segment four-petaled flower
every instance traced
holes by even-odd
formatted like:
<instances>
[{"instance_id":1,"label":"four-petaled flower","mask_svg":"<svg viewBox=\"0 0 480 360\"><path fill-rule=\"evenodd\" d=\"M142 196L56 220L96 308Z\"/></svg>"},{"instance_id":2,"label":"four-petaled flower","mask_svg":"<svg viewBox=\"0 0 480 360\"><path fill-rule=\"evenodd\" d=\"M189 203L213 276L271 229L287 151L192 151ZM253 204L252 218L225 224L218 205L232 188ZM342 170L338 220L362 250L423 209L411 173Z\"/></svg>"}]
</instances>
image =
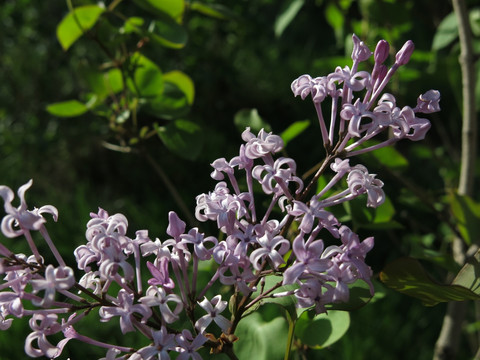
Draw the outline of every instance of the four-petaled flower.
<instances>
[{"instance_id":1,"label":"four-petaled flower","mask_svg":"<svg viewBox=\"0 0 480 360\"><path fill-rule=\"evenodd\" d=\"M205 297L202 301L197 303L208 313L199 319L195 322L195 328L201 333L203 333L213 320L223 332L227 331L231 324L224 316L220 315L227 307L227 301L222 301L221 295L217 295L210 301Z\"/></svg>"}]
</instances>

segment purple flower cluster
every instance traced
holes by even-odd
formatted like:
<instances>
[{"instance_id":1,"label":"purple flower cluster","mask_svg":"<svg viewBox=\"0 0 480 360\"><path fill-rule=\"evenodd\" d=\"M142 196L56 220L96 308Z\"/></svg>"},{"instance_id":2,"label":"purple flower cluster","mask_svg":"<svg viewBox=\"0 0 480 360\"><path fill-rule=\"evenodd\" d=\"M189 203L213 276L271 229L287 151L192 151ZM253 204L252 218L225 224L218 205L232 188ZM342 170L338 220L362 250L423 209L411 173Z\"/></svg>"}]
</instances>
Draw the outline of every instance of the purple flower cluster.
<instances>
[{"instance_id":1,"label":"purple flower cluster","mask_svg":"<svg viewBox=\"0 0 480 360\"><path fill-rule=\"evenodd\" d=\"M24 236L32 252L31 256L13 253L6 245L0 244L0 273L5 277L0 286L0 330L9 329L13 318L30 317L31 334L26 338L25 349L28 356L56 358L71 339L107 349L106 359L169 359L174 352L177 359L200 359L199 349L209 347L214 353L232 345L236 328L243 314L264 297L290 296L299 308L312 309L317 313L325 312L327 304L350 301L349 286L358 280L368 283L373 296L372 271L364 260L374 243L372 236L363 240L333 215L329 208L364 195L368 207L377 207L385 201L382 182L363 165L350 165L350 157L388 145L402 139L421 140L430 126L428 120L417 118L417 114L438 111L439 92L432 89L419 97L416 107L397 107L394 95L382 92L395 71L409 61L414 45L408 41L396 55L394 64L388 69L384 64L389 52L388 43L380 41L375 50L373 72L358 71L359 64L371 57L372 53L354 34L353 67L336 68L335 72L324 77L301 76L292 83L292 91L304 99L310 94L315 106L327 155L314 177L306 185L297 174L296 162L291 158L274 156L284 147L281 137L262 130L256 135L248 127L242 134L243 142L238 155L229 160L223 158L213 161L211 177L218 182L212 191L197 196L195 214L200 222L215 222L219 236L207 236L196 227L191 229L172 211L168 217L167 240L151 239L147 230L136 231L135 237L128 237L128 221L123 214L109 215L103 208L92 214L86 230L86 243L75 250L76 267L84 273L77 282L73 269L66 265L46 231L44 213L49 213L57 220L57 210L51 205L29 211L24 196L32 181L19 188L20 207L11 206L14 196L10 188L0 185L0 195L4 200L6 214L0 228L7 238ZM105 343L78 333L73 326L85 317L97 313L100 322L118 321L122 334L137 331L150 340L150 344L140 349ZM31 231L39 231L59 265L45 264L31 235ZM314 193L317 181L329 168L332 174L324 188ZM328 128L321 104L327 97L331 99L330 122ZM391 137L376 144L365 146L365 142L387 131L391 130ZM271 288L264 287L266 276L279 276L281 280ZM212 270L209 279L198 275L205 264ZM63 339L53 345L50 335L63 334ZM222 299L228 294L231 304Z\"/></svg>"}]
</instances>

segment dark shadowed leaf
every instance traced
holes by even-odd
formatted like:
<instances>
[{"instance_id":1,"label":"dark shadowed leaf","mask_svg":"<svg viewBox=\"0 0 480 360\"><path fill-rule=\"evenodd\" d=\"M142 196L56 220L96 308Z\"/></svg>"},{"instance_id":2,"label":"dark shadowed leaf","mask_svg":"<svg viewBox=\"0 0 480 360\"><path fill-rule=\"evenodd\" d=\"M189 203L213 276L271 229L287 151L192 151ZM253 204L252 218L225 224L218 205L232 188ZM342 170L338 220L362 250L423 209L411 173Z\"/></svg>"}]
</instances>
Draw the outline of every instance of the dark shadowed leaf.
<instances>
[{"instance_id":1,"label":"dark shadowed leaf","mask_svg":"<svg viewBox=\"0 0 480 360\"><path fill-rule=\"evenodd\" d=\"M468 288L457 285L444 285L437 282L431 278L417 260L410 258L401 258L387 265L380 274L380 278L383 283L389 287L404 294L420 299L425 306L432 306L442 302L472 300L479 300L480 296ZM472 285L476 286L476 282L472 282ZM465 280L459 280L462 284Z\"/></svg>"},{"instance_id":2,"label":"dark shadowed leaf","mask_svg":"<svg viewBox=\"0 0 480 360\"><path fill-rule=\"evenodd\" d=\"M156 125L157 134L167 148L179 156L188 160L194 160L199 154L203 145L203 138L200 126L190 121L178 119L170 122L165 126L160 127Z\"/></svg>"},{"instance_id":3,"label":"dark shadowed leaf","mask_svg":"<svg viewBox=\"0 0 480 360\"><path fill-rule=\"evenodd\" d=\"M452 192L449 197L450 204L452 213L457 223L457 226L464 240L469 244L473 242L478 242L480 239L480 229L479 225L480 221L480 204L475 202L474 200L467 196L463 196L456 193Z\"/></svg>"},{"instance_id":4,"label":"dark shadowed leaf","mask_svg":"<svg viewBox=\"0 0 480 360\"><path fill-rule=\"evenodd\" d=\"M153 40L166 47L177 49L183 48L187 42L188 36L185 28L173 20L166 18L159 20L153 21L150 25L148 29L149 33Z\"/></svg>"}]
</instances>

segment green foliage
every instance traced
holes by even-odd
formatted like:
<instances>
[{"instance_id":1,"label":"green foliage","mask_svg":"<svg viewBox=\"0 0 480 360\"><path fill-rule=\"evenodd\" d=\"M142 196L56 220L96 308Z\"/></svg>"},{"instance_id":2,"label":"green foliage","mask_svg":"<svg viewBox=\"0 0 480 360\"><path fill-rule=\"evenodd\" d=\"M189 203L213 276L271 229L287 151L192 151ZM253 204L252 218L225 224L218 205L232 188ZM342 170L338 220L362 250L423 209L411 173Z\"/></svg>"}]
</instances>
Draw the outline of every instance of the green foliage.
<instances>
[{"instance_id":1,"label":"green foliage","mask_svg":"<svg viewBox=\"0 0 480 360\"><path fill-rule=\"evenodd\" d=\"M203 143L203 138L201 132L201 128L196 124L190 121L178 119L170 122L165 126L157 127L156 130L158 135L167 148L179 156L189 160L195 160L200 153Z\"/></svg>"},{"instance_id":2,"label":"green foliage","mask_svg":"<svg viewBox=\"0 0 480 360\"><path fill-rule=\"evenodd\" d=\"M69 49L76 41L96 24L99 18L106 9L96 5L86 5L71 10L61 21L57 28L57 38L65 51Z\"/></svg>"},{"instance_id":3,"label":"green foliage","mask_svg":"<svg viewBox=\"0 0 480 360\"><path fill-rule=\"evenodd\" d=\"M480 239L480 229L478 225L480 221L480 204L476 202L466 195L462 196L457 193L453 192L449 195L449 200L452 214L454 218L459 231L461 233L462 237L467 244L470 245L474 243L479 243Z\"/></svg>"},{"instance_id":4,"label":"green foliage","mask_svg":"<svg viewBox=\"0 0 480 360\"><path fill-rule=\"evenodd\" d=\"M267 132L271 131L271 126L264 120L260 116L257 109L242 109L235 114L234 119L234 123L237 129L240 133L244 131L246 127L250 127L252 132L259 132L262 128Z\"/></svg>"},{"instance_id":5,"label":"green foliage","mask_svg":"<svg viewBox=\"0 0 480 360\"><path fill-rule=\"evenodd\" d=\"M47 106L46 110L53 115L60 117L75 117L81 115L85 113L89 110L86 105L76 100L65 101L51 104Z\"/></svg>"},{"instance_id":6,"label":"green foliage","mask_svg":"<svg viewBox=\"0 0 480 360\"><path fill-rule=\"evenodd\" d=\"M380 279L388 286L402 293L419 299L427 306L432 306L441 302L475 300L480 300L480 290L478 283L477 275L480 270L480 265L477 258L471 263L465 266L451 285L444 285L437 282L432 279L423 268L419 262L411 258L401 258L389 264L383 269L380 275Z\"/></svg>"},{"instance_id":7,"label":"green foliage","mask_svg":"<svg viewBox=\"0 0 480 360\"><path fill-rule=\"evenodd\" d=\"M342 311L336 311L332 310L325 314L321 314L311 317L308 312L304 312L300 317L297 322L295 330L295 335L305 344L314 349L325 348L333 344L344 336L350 325L350 317L348 312Z\"/></svg>"},{"instance_id":8,"label":"green foliage","mask_svg":"<svg viewBox=\"0 0 480 360\"><path fill-rule=\"evenodd\" d=\"M286 147L288 143L297 137L307 129L310 125L310 121L309 120L306 120L302 121L297 121L293 123L279 135L281 136L284 143L285 148Z\"/></svg>"},{"instance_id":9,"label":"green foliage","mask_svg":"<svg viewBox=\"0 0 480 360\"><path fill-rule=\"evenodd\" d=\"M275 317L272 319L264 319L259 312L255 312L241 321L236 331L239 340L234 343L234 349L237 356L240 359L278 360L284 358L287 335L287 327L286 320L282 317Z\"/></svg>"}]
</instances>

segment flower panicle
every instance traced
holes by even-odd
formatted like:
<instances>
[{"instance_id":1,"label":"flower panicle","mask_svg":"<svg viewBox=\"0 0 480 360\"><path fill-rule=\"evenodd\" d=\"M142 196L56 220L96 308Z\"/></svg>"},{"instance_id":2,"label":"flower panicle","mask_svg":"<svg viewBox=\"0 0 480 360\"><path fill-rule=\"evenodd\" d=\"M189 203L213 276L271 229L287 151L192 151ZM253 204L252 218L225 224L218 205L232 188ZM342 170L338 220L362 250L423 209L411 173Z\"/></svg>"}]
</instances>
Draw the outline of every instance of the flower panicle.
<instances>
[{"instance_id":1,"label":"flower panicle","mask_svg":"<svg viewBox=\"0 0 480 360\"><path fill-rule=\"evenodd\" d=\"M57 358L71 339L106 349L106 359L132 359L169 358L173 352L178 359L201 359L198 350L205 346L218 353L224 344L235 340L235 329L244 314L265 298L293 297L299 308L310 308L317 313L325 312L329 304L350 301L350 284L360 280L368 284L373 297L372 271L364 259L375 244L372 236L362 239L330 211L331 207L364 196L368 207L380 207L386 199L382 182L363 165L350 163L353 156L392 144L401 139L422 140L430 126L430 122L416 116L439 111L440 92L431 90L419 96L415 107L397 107L395 97L383 90L397 68L408 63L414 44L408 41L396 55L394 64L389 68L384 64L391 50L386 40L379 41L373 53L355 34L353 40L352 67L337 67L334 72L322 77L301 76L292 83L293 94L304 99L310 95L314 103L327 156L314 179L307 184L298 174L295 160L278 154L285 146L281 137L262 129L256 134L248 127L242 134L238 156L213 161L211 177L217 182L214 189L196 197L195 216L199 222L213 222L219 230L217 237L202 233L197 227L191 228L173 211L169 213L165 239L151 238L147 230L139 230L130 238L127 218L122 214L110 215L104 208L90 214L85 233L86 242L75 249L76 271L83 273L77 282L74 269L66 265L48 234L43 214L48 213L57 221L58 211L50 205L28 211L24 193L32 184L31 180L18 190L19 207L11 206L15 196L9 187L0 186L6 214L1 223L1 231L8 239L25 237L33 255L16 254L6 244L0 243L0 272L4 277L0 287L0 330L8 330L14 318L29 317L31 332L26 338L25 349L28 356ZM100 322L118 321L121 334L137 331L151 343L139 349L104 343L77 332L73 326L87 315L97 316ZM46 264L30 234L37 230L50 247L58 265ZM315 193L311 189L320 175L329 170L333 173L326 185ZM364 143L390 128L392 137L367 148ZM332 115L324 118L321 105L328 97L332 102ZM360 63L368 61L374 55L373 72L358 70ZM266 276L278 276L280 280L273 286L266 286ZM210 277L205 276L205 268L211 269ZM64 338L54 343L61 333Z\"/></svg>"}]
</instances>

